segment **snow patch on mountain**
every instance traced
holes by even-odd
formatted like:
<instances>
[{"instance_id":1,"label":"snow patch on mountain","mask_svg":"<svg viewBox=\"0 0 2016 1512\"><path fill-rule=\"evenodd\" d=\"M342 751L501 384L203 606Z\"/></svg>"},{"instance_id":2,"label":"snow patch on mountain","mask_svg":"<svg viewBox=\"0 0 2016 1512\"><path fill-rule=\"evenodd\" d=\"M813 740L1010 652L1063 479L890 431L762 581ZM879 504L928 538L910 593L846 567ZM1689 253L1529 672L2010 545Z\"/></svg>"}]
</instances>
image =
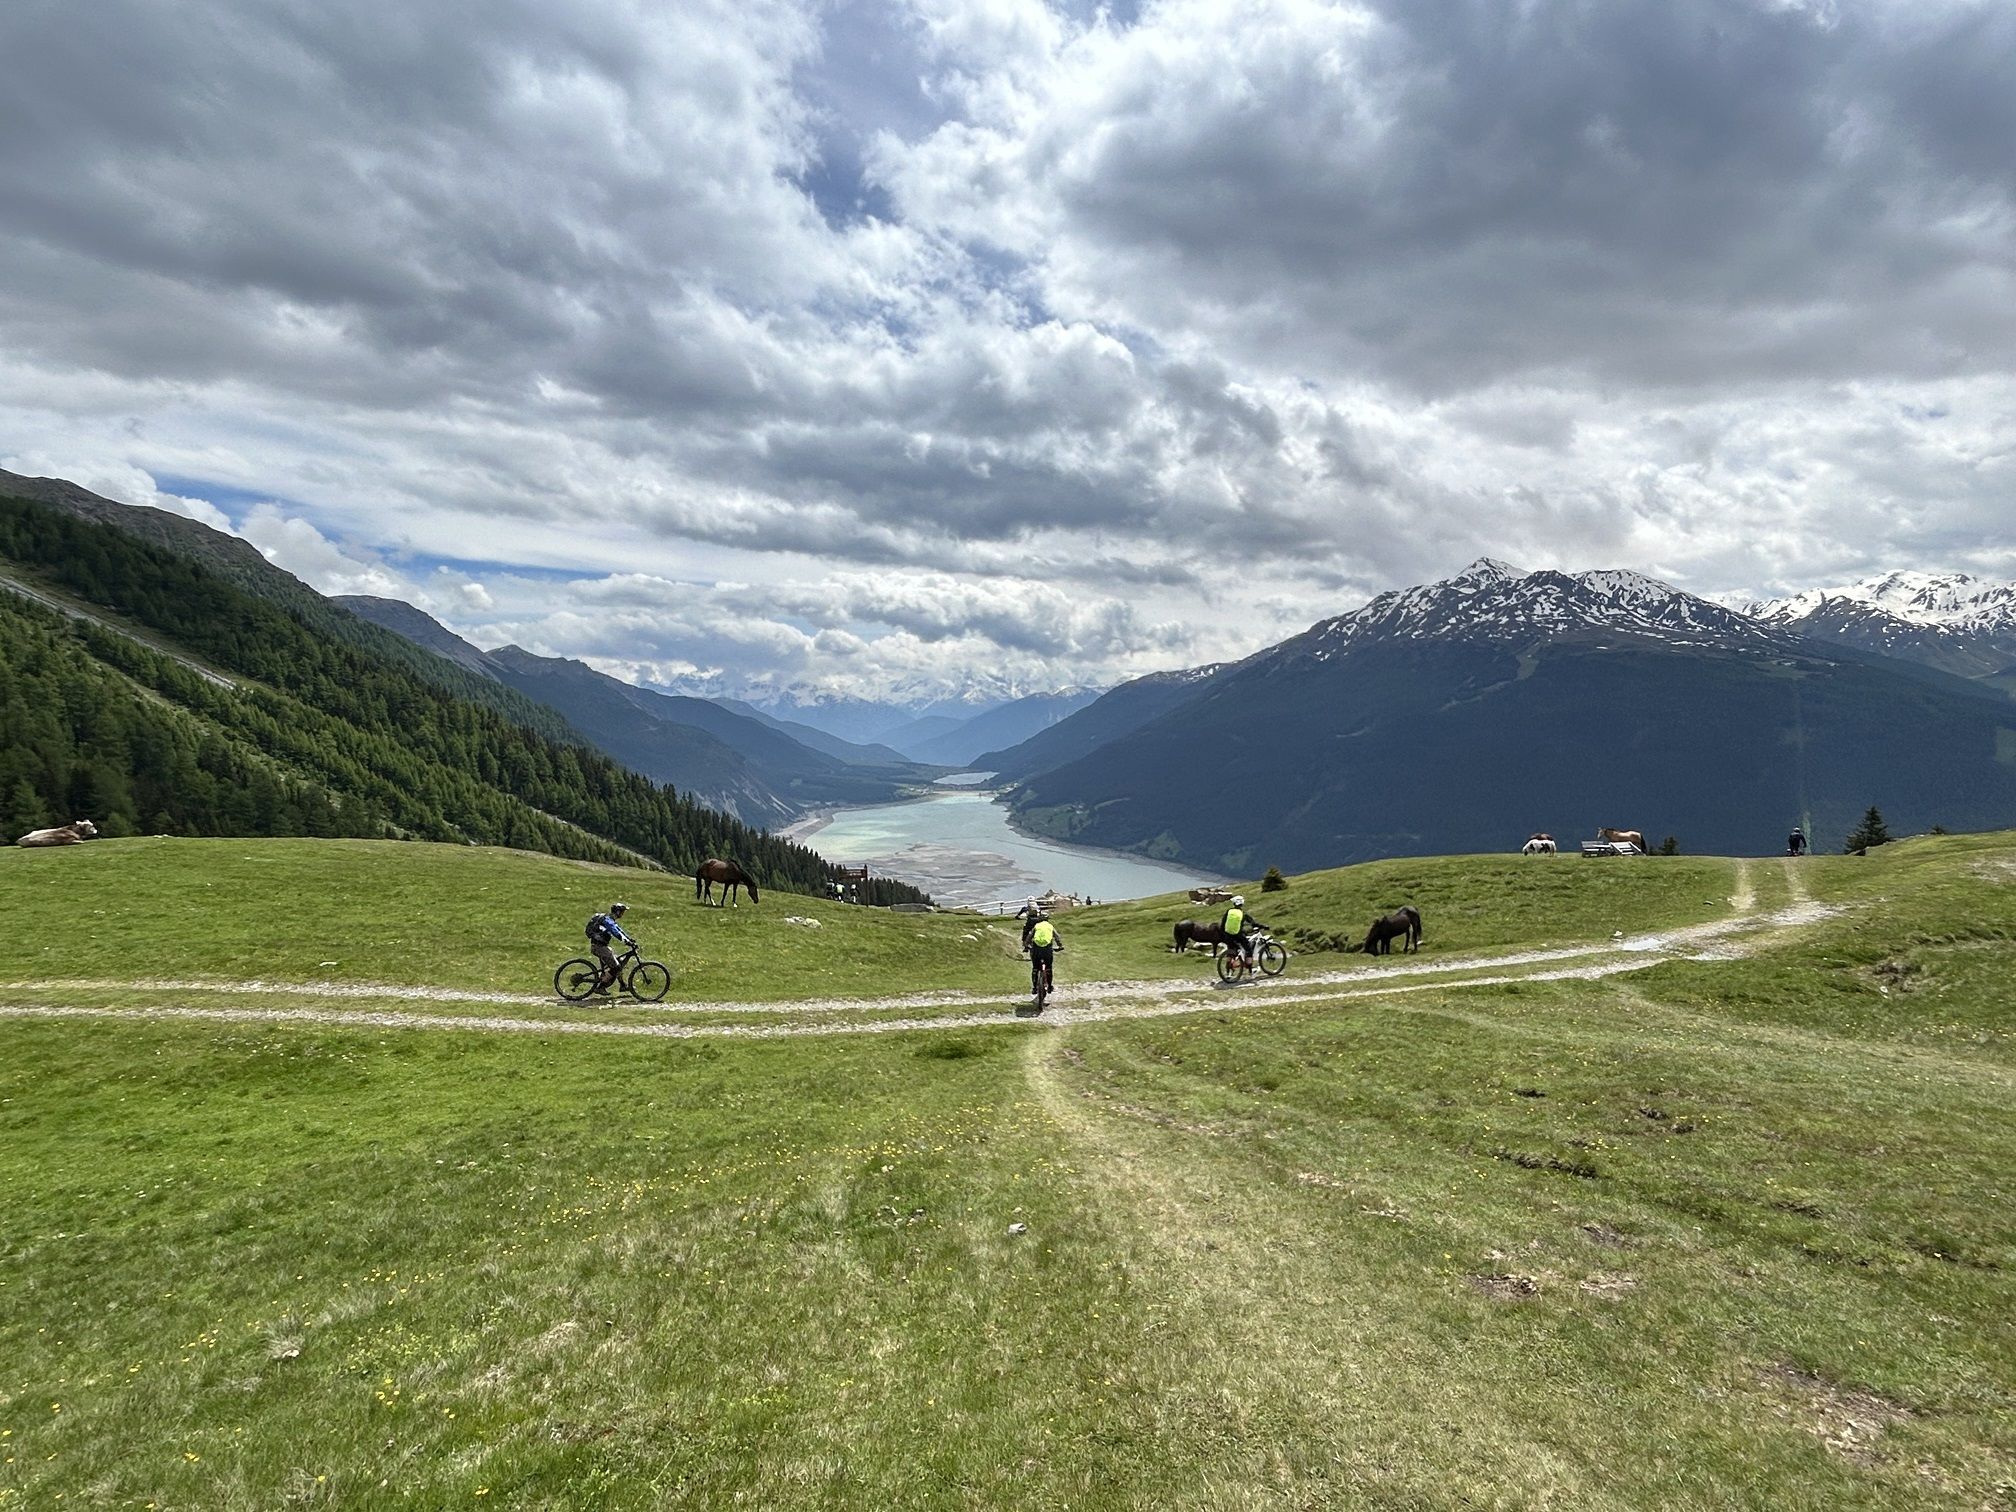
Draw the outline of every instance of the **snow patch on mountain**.
<instances>
[{"instance_id":1,"label":"snow patch on mountain","mask_svg":"<svg viewBox=\"0 0 2016 1512\"><path fill-rule=\"evenodd\" d=\"M1899 570L1842 586L1809 590L1786 597L1741 606L1757 617L1774 623L1795 624L1831 608L1837 614L1844 605L1865 606L1912 625L1996 632L2016 630L2016 583L1980 579L1964 573L1939 574Z\"/></svg>"},{"instance_id":2,"label":"snow patch on mountain","mask_svg":"<svg viewBox=\"0 0 2016 1512\"><path fill-rule=\"evenodd\" d=\"M1551 570L1525 571L1486 557L1447 579L1380 595L1361 609L1319 624L1300 640L1314 643L1319 658L1367 641L1387 639L1536 642L1585 631L1603 631L1679 645L1716 645L1782 652L1790 645L1787 632L1729 607L1685 593L1635 571L1603 570L1572 574Z\"/></svg>"}]
</instances>

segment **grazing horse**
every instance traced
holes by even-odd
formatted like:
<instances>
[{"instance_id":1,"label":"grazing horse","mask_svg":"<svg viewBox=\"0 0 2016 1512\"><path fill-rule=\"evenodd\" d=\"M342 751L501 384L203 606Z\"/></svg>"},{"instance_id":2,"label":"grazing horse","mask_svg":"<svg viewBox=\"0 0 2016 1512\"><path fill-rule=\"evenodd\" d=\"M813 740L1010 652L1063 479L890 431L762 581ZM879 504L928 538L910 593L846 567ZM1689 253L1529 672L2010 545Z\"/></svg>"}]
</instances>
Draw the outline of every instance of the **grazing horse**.
<instances>
[{"instance_id":1,"label":"grazing horse","mask_svg":"<svg viewBox=\"0 0 2016 1512\"><path fill-rule=\"evenodd\" d=\"M1599 838L1614 843L1628 843L1642 853L1646 850L1643 833L1639 831L1603 827L1598 830Z\"/></svg>"},{"instance_id":2,"label":"grazing horse","mask_svg":"<svg viewBox=\"0 0 2016 1512\"><path fill-rule=\"evenodd\" d=\"M1557 855L1557 844L1554 837L1550 834L1536 832L1523 844L1521 855Z\"/></svg>"},{"instance_id":3,"label":"grazing horse","mask_svg":"<svg viewBox=\"0 0 2016 1512\"><path fill-rule=\"evenodd\" d=\"M1213 956L1227 941L1222 925L1219 921L1184 920L1175 924L1173 930L1173 949L1175 953L1186 953L1191 944L1211 945Z\"/></svg>"},{"instance_id":4,"label":"grazing horse","mask_svg":"<svg viewBox=\"0 0 2016 1512\"><path fill-rule=\"evenodd\" d=\"M32 848L71 845L96 837L99 832L94 823L88 819L74 821L65 826L35 830L21 836L15 843L19 846Z\"/></svg>"},{"instance_id":5,"label":"grazing horse","mask_svg":"<svg viewBox=\"0 0 2016 1512\"><path fill-rule=\"evenodd\" d=\"M723 905L733 900L739 906L737 889L746 887L752 904L760 902L757 885L742 866L737 863L710 857L695 872L696 899L712 903L715 883L724 886Z\"/></svg>"},{"instance_id":6,"label":"grazing horse","mask_svg":"<svg viewBox=\"0 0 2016 1512\"><path fill-rule=\"evenodd\" d=\"M1422 936L1422 921L1418 910L1409 905L1374 920L1362 944L1351 949L1368 954L1390 954L1390 941L1395 938L1404 938L1407 942L1404 948L1410 953L1417 950Z\"/></svg>"}]
</instances>

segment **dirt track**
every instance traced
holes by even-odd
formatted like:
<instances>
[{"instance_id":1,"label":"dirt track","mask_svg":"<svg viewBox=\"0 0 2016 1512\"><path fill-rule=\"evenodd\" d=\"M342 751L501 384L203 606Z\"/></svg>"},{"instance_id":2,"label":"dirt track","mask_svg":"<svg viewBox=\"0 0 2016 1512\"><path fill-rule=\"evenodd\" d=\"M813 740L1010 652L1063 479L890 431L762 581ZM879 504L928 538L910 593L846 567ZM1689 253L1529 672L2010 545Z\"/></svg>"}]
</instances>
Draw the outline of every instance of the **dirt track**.
<instances>
[{"instance_id":1,"label":"dirt track","mask_svg":"<svg viewBox=\"0 0 2016 1512\"><path fill-rule=\"evenodd\" d=\"M253 1024L311 1023L379 1029L432 1029L503 1033L582 1034L661 1038L765 1038L975 1028L1032 1023L1042 1026L1384 997L1529 981L1588 980L1641 970L1667 959L1739 959L1763 935L1815 923L1835 910L1804 901L1769 914L1750 913L1738 897L1739 912L1724 920L1618 939L1606 944L1433 961L1410 959L1358 971L1300 974L1230 986L1214 982L1100 982L1068 986L1039 1019L1016 1015L1024 996L952 992L863 999L819 999L761 1003L691 1002L655 1006L647 1011L668 1017L699 1014L815 1020L811 1022L705 1024L540 1018L357 1007L137 1005L129 1008L22 1002L35 993L68 990L223 993L231 996L554 1007L551 997L356 984L168 981L20 983L0 988L13 1001L0 1003L0 1018L140 1019ZM859 1017L930 1009L954 1010L920 1017Z\"/></svg>"}]
</instances>

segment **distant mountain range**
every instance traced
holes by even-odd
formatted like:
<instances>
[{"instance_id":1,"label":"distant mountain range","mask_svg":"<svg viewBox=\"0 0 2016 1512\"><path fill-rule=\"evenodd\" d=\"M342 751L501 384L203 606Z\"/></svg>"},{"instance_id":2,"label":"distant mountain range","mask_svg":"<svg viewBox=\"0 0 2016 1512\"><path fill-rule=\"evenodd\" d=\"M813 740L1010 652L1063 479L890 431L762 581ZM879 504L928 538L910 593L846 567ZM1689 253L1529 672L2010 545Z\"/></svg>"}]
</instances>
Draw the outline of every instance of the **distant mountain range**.
<instances>
[{"instance_id":1,"label":"distant mountain range","mask_svg":"<svg viewBox=\"0 0 2016 1512\"><path fill-rule=\"evenodd\" d=\"M1788 598L1756 602L1743 606L1762 621L1796 630L1802 635L1920 664L1983 682L2016 696L2016 585L1979 579L1963 574L1896 572L1836 588L1810 590Z\"/></svg>"},{"instance_id":2,"label":"distant mountain range","mask_svg":"<svg viewBox=\"0 0 2016 1512\"><path fill-rule=\"evenodd\" d=\"M1676 837L1686 850L1752 853L1774 847L1794 822L1835 843L1872 802L1900 829L2016 824L2016 709L1992 687L1891 656L1814 640L1788 618L1757 617L1628 572L1523 572L1487 559L1444 581L1390 593L1235 664L1126 683L1038 736L986 759L1018 782L1010 801L1024 825L1060 838L1145 852L1237 874L1273 865L1299 869L1385 855L1513 848L1534 829L1571 839L1608 824Z\"/></svg>"},{"instance_id":3,"label":"distant mountain range","mask_svg":"<svg viewBox=\"0 0 2016 1512\"><path fill-rule=\"evenodd\" d=\"M797 731L809 727L856 742L879 744L910 760L939 766L964 767L985 751L1018 743L1088 704L1099 695L1099 688L1074 687L1056 691L996 695L975 687L956 697L882 704L851 698L818 698L803 690L771 699L739 705L787 722Z\"/></svg>"},{"instance_id":4,"label":"distant mountain range","mask_svg":"<svg viewBox=\"0 0 2016 1512\"><path fill-rule=\"evenodd\" d=\"M33 501L78 524L57 529L18 509L11 517L21 586L100 606L88 640L96 698L124 708L121 675L190 699L173 668L304 678L342 704L322 668L348 659L402 701L451 699L559 746L582 741L694 803L770 827L817 807L884 801L952 766L1000 772L1020 823L1046 834L1244 873L1275 864L1292 870L1382 855L1511 848L1534 829L1571 839L1608 823L1675 837L1686 851L1770 851L1795 821L1830 845L1874 802L1896 830L2016 824L2016 585L1907 572L1754 604L1709 602L1633 572L1525 572L1486 558L1448 579L1386 594L1241 661L1141 677L1111 689L881 705L796 690L762 706L634 687L576 661L473 645L412 606L387 600L328 600L272 565L245 542L165 511L115 504L65 481L0 475L0 496ZM453 715L436 710L424 753L372 704L332 718L304 702L259 724L225 699L197 725L174 727L206 766L193 824L233 823L226 768L259 790L258 808L306 825L336 811L345 830L524 835L556 848L570 823L632 848L603 802L545 755L507 760L500 744L469 774L444 766L421 793L338 764L277 766L257 743L289 740L288 721L321 731L308 755L344 745L343 720L370 718L362 747L422 771L453 745ZM152 584L194 572L188 591L256 620L277 604L310 639L274 621L292 661L228 625L199 624ZM117 804L145 803L78 745L89 780L29 766L0 772L0 800L26 809L41 784L100 784ZM11 594L12 636L47 647L60 624ZM655 835L702 834L713 819L651 799ZM556 819L537 791L564 792L583 817ZM93 545L108 528L142 550ZM154 720L145 698L120 717ZM56 548L98 554L64 562Z\"/></svg>"},{"instance_id":5,"label":"distant mountain range","mask_svg":"<svg viewBox=\"0 0 2016 1512\"><path fill-rule=\"evenodd\" d=\"M700 801L760 827L777 827L816 807L889 802L938 773L884 749L861 747L815 732L817 746L802 741L780 721L708 700L654 692L600 673L580 661L539 656L512 645L485 652L459 637L424 612L399 600L341 595L331 600L366 620L385 627L465 670L494 680L559 713L575 729L632 770L692 794Z\"/></svg>"}]
</instances>

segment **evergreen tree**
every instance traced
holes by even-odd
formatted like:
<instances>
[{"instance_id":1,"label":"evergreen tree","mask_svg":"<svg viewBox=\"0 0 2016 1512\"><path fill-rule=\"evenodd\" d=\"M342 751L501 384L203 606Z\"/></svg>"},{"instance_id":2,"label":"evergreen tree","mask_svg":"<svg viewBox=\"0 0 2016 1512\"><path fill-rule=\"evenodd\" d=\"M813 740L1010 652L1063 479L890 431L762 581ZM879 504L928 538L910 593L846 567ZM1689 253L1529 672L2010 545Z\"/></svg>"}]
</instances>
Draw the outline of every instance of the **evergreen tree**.
<instances>
[{"instance_id":1,"label":"evergreen tree","mask_svg":"<svg viewBox=\"0 0 2016 1512\"><path fill-rule=\"evenodd\" d=\"M25 776L16 780L5 799L4 808L0 808L0 844L29 831L46 825L46 806L41 795Z\"/></svg>"},{"instance_id":2,"label":"evergreen tree","mask_svg":"<svg viewBox=\"0 0 2016 1512\"><path fill-rule=\"evenodd\" d=\"M1262 893L1283 891L1288 887L1288 883L1278 867L1270 867L1260 882Z\"/></svg>"},{"instance_id":3,"label":"evergreen tree","mask_svg":"<svg viewBox=\"0 0 2016 1512\"><path fill-rule=\"evenodd\" d=\"M1679 854L1679 844L1676 836L1668 834L1664 839L1657 853L1664 856L1675 856Z\"/></svg>"},{"instance_id":4,"label":"evergreen tree","mask_svg":"<svg viewBox=\"0 0 2016 1512\"><path fill-rule=\"evenodd\" d=\"M1850 832L1843 849L1848 853L1860 853L1871 847L1888 843L1891 838L1884 820L1878 808L1872 804L1856 828Z\"/></svg>"}]
</instances>

